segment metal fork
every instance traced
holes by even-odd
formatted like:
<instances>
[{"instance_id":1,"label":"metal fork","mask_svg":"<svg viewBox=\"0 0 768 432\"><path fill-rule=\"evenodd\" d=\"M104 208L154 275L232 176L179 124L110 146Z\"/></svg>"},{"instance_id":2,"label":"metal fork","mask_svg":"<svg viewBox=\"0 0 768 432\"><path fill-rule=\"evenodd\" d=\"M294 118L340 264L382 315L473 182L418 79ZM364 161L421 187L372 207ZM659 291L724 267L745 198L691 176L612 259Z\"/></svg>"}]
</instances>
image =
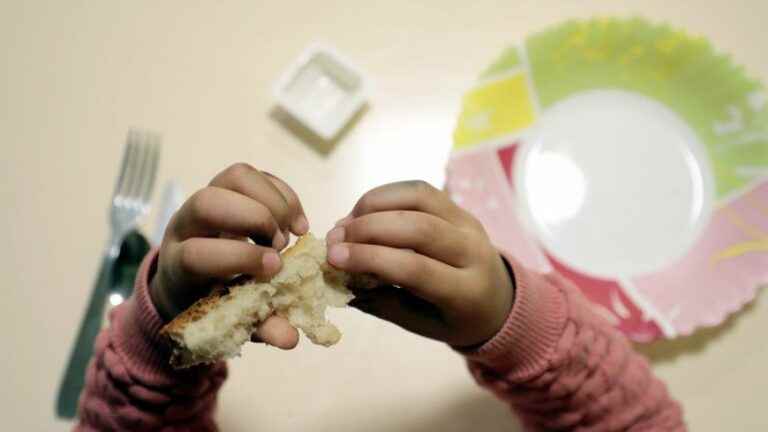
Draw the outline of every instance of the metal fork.
<instances>
[{"instance_id":1,"label":"metal fork","mask_svg":"<svg viewBox=\"0 0 768 432\"><path fill-rule=\"evenodd\" d=\"M154 187L159 158L159 148L160 138L156 133L138 130L130 130L128 136L120 171L113 194L110 211L111 236L108 244L107 255L114 258L119 254L121 241L136 225L138 219L149 211L151 194Z\"/></svg>"},{"instance_id":2,"label":"metal fork","mask_svg":"<svg viewBox=\"0 0 768 432\"><path fill-rule=\"evenodd\" d=\"M113 193L109 213L110 235L96 282L92 292L86 312L81 322L77 339L70 356L68 364L58 393L56 409L57 415L64 418L73 418L76 414L78 399L84 384L85 371L93 351L94 341L102 325L107 299L115 303L115 299L122 301L122 296L116 298L110 289L113 268L120 253L122 242L130 232L136 228L138 220L149 211L151 195L154 187L160 152L160 136L151 132L132 129L128 133L120 170Z\"/></svg>"}]
</instances>

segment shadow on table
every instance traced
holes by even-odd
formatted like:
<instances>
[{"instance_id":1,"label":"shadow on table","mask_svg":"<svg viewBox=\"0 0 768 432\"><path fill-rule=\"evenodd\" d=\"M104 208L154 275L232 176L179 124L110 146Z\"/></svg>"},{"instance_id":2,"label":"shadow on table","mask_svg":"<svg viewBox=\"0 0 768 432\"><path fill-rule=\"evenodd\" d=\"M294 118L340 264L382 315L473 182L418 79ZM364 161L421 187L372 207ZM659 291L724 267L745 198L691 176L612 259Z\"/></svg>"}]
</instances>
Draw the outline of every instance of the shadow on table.
<instances>
[{"instance_id":1,"label":"shadow on table","mask_svg":"<svg viewBox=\"0 0 768 432\"><path fill-rule=\"evenodd\" d=\"M402 410L407 407L390 406L387 411L379 408L368 413L356 412L352 419L345 419L342 415L329 424L318 425L317 431L331 431L364 430L368 432L390 432L394 431L403 432L462 432L471 431L494 432L512 432L523 431L515 415L510 408L489 393L483 394L466 394L440 406L432 406L421 415L403 415ZM412 405L406 409L413 409Z\"/></svg>"},{"instance_id":2,"label":"shadow on table","mask_svg":"<svg viewBox=\"0 0 768 432\"><path fill-rule=\"evenodd\" d=\"M324 156L328 155L336 146L360 120L369 109L367 103L358 111L333 140L327 141L317 135L311 130L298 121L286 111L276 106L271 109L269 114L272 119L277 122L292 134L319 153Z\"/></svg>"},{"instance_id":3,"label":"shadow on table","mask_svg":"<svg viewBox=\"0 0 768 432\"><path fill-rule=\"evenodd\" d=\"M694 354L702 352L708 345L717 339L724 337L731 333L737 323L745 317L754 312L756 302L761 301L762 293L765 289L759 289L754 300L746 305L739 311L729 315L723 323L717 326L704 328L696 330L693 334L669 340L659 340L649 344L634 344L634 349L646 356L652 363L662 363L672 361L684 354Z\"/></svg>"}]
</instances>

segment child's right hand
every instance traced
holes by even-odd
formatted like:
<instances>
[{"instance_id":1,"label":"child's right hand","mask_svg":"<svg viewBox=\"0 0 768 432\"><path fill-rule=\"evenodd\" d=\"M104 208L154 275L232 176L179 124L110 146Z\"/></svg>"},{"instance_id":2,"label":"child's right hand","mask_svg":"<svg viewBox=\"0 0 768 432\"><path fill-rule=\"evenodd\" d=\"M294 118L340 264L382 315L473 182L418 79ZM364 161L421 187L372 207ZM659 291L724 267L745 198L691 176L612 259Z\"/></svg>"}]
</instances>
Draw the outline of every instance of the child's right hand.
<instances>
[{"instance_id":1,"label":"child's right hand","mask_svg":"<svg viewBox=\"0 0 768 432\"><path fill-rule=\"evenodd\" d=\"M207 295L216 284L224 282L239 274L245 274L257 278L269 278L280 270L281 262L278 252L288 244L288 231L300 236L308 231L308 223L297 195L287 184L275 176L259 171L244 162L231 166L216 176L208 186L196 192L173 217L166 230L160 250L157 271L150 285L151 298L162 318L168 322L197 300ZM256 336L265 342L283 348L292 348L298 343L298 333L284 318L272 316L259 325ZM256 244L241 240L243 238L251 238Z\"/></svg>"},{"instance_id":2,"label":"child's right hand","mask_svg":"<svg viewBox=\"0 0 768 432\"><path fill-rule=\"evenodd\" d=\"M353 302L360 309L401 326L418 334L462 348L477 346L489 340L502 328L511 310L514 294L514 281L503 259L488 237L482 225L476 218L453 202L447 194L420 180L383 185L368 192L357 202L350 215L338 222L337 227L328 233L328 259L331 265L352 273L372 273L391 285L372 290L359 290Z\"/></svg>"}]
</instances>

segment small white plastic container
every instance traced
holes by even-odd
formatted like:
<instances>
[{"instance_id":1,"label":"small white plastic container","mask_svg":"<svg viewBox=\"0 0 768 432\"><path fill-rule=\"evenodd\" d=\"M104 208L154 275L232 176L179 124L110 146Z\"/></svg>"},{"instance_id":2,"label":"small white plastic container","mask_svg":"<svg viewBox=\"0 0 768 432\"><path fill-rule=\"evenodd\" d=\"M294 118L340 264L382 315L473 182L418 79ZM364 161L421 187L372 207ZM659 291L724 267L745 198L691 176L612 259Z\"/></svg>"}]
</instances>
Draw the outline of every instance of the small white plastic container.
<instances>
[{"instance_id":1,"label":"small white plastic container","mask_svg":"<svg viewBox=\"0 0 768 432\"><path fill-rule=\"evenodd\" d=\"M365 105L368 95L368 84L363 74L347 60L330 47L316 44L306 49L281 77L274 88L274 96L278 106L322 139L328 141L333 140L358 111Z\"/></svg>"}]
</instances>

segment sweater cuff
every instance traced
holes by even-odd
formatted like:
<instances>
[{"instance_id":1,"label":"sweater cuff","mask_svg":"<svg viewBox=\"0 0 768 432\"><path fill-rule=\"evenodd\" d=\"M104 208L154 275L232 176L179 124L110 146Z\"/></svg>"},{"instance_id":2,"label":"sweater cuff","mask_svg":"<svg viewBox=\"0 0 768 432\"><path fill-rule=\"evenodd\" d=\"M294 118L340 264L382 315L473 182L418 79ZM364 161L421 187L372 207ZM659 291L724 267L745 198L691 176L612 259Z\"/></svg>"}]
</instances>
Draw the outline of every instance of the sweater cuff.
<instances>
[{"instance_id":1,"label":"sweater cuff","mask_svg":"<svg viewBox=\"0 0 768 432\"><path fill-rule=\"evenodd\" d=\"M122 305L115 310L112 322L113 343L118 351L129 360L129 364L140 374L146 376L152 376L160 372L166 372L170 370L169 361L170 351L159 333L165 323L160 316L152 302L149 291L149 283L155 272L158 255L158 249L152 249L143 260L136 277L133 295Z\"/></svg>"},{"instance_id":2,"label":"sweater cuff","mask_svg":"<svg viewBox=\"0 0 768 432\"><path fill-rule=\"evenodd\" d=\"M482 364L495 370L512 376L525 377L537 373L547 366L556 344L563 331L567 316L567 308L563 293L541 275L526 269L511 257L505 256L512 270L515 287L515 299L510 313L505 323L499 332L487 342L478 348L462 352L468 359Z\"/></svg>"}]
</instances>

